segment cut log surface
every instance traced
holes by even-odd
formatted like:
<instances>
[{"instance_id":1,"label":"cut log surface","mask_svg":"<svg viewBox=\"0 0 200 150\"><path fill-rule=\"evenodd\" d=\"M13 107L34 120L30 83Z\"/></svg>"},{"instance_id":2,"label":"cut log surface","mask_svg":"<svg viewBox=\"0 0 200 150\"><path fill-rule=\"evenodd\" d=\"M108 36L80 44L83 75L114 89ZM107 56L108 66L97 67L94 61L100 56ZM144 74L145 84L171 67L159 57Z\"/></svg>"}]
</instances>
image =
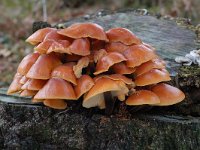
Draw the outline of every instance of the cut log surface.
<instances>
[{"instance_id":1,"label":"cut log surface","mask_svg":"<svg viewBox=\"0 0 200 150\"><path fill-rule=\"evenodd\" d=\"M183 112L191 106L188 103L184 104L184 108L181 106L159 107L147 113L140 111L135 113L126 111L117 113L111 116L106 116L101 112L83 108L71 109L75 107L70 107L63 111L59 111L45 107L46 106L32 104L30 98L22 98L17 95L10 96L6 95L6 89L0 89L0 140L0 149L87 149L106 149L115 150L128 149L140 150L147 149L170 150L174 149L179 150L195 149L196 150L200 149L200 100L198 96L199 87L192 86L196 92L195 99L195 104L192 105L196 107L195 114L185 113ZM158 19L152 16L146 16L136 15L134 11L123 11L125 12L112 13L101 12L94 15L70 20L65 23L57 26L68 26L76 22L94 22L103 26L106 30L115 27L125 27L132 31L145 42L154 46L162 58L171 62L168 68L171 69L170 66L176 66L173 60L177 56L183 55L196 48L195 37L195 33L185 28L179 26L173 21L162 19ZM184 87L188 86L184 80ZM170 70L172 74L174 73ZM184 109L184 111L179 110Z\"/></svg>"}]
</instances>

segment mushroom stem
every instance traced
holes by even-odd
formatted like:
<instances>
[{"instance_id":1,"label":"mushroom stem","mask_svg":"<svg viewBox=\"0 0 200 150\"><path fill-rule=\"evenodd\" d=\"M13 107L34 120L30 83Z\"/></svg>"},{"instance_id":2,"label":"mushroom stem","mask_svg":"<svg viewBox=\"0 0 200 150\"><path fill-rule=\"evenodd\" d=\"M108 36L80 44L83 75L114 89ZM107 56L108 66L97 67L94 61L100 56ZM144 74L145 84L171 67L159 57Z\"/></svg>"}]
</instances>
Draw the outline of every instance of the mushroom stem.
<instances>
[{"instance_id":1,"label":"mushroom stem","mask_svg":"<svg viewBox=\"0 0 200 150\"><path fill-rule=\"evenodd\" d=\"M115 101L116 101L116 97L113 97L110 91L104 93L105 105L106 105L105 112L106 115L111 115L114 109Z\"/></svg>"}]
</instances>

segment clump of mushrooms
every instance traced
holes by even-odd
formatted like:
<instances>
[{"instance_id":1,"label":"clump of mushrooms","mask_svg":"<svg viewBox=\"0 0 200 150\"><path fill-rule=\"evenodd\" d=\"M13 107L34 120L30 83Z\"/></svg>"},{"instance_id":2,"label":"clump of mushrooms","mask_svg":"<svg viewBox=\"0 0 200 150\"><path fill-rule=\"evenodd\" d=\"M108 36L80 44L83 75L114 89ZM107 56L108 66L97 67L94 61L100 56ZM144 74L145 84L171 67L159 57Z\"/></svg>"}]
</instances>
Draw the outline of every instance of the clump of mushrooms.
<instances>
[{"instance_id":1,"label":"clump of mushrooms","mask_svg":"<svg viewBox=\"0 0 200 150\"><path fill-rule=\"evenodd\" d=\"M97 107L101 109L106 109L110 104L114 103L113 99L118 100L122 103L132 106L142 105L161 106L173 105L182 101L185 97L184 93L177 88L163 82L171 80L170 76L165 66L165 62L157 55L154 47L144 42L129 30L124 28L113 28L105 32L102 26L92 23L77 23L63 29L48 28L41 29L32 34L26 41L34 46L35 52L24 57L18 67L17 72L7 92L9 94L20 93L20 96L27 96L32 97L32 103L42 103L47 106L56 109L65 109L69 100L74 101L82 101L82 106L86 108Z\"/></svg>"}]
</instances>

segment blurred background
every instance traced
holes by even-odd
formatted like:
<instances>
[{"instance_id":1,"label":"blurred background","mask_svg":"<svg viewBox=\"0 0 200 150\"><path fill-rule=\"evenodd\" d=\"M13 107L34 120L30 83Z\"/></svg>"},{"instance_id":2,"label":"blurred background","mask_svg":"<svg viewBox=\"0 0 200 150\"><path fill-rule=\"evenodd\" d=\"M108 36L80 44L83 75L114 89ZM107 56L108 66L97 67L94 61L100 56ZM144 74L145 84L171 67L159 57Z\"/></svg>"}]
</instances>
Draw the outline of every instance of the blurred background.
<instances>
[{"instance_id":1,"label":"blurred background","mask_svg":"<svg viewBox=\"0 0 200 150\"><path fill-rule=\"evenodd\" d=\"M0 0L0 66L0 87L8 84L12 79L16 71L17 66L23 57L34 50L26 43L24 41L32 32L32 23L36 21L43 21L44 16L50 24L54 24L60 22L66 21L71 18L88 14L94 13L98 11L103 9L110 10L114 10L130 8L135 9L146 9L153 15L157 15L177 17L181 17L190 18L192 23L196 25L200 23L200 0ZM46 8L46 15L44 9L44 8Z\"/></svg>"}]
</instances>

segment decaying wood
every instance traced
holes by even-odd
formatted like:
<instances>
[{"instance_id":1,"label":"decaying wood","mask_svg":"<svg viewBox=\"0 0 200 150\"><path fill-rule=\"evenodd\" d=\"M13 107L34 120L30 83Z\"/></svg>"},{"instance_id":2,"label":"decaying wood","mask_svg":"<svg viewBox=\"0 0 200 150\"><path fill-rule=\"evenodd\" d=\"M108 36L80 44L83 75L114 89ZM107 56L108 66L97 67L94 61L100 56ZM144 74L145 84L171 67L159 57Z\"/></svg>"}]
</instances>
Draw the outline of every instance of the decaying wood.
<instances>
[{"instance_id":1,"label":"decaying wood","mask_svg":"<svg viewBox=\"0 0 200 150\"><path fill-rule=\"evenodd\" d=\"M145 113L149 106L140 108L128 107L116 103L118 111L114 110L115 114L109 117L104 115L101 111L94 109L86 109L79 107L72 106L63 111L59 111L48 108L41 105L32 105L30 98L21 98L16 95L12 96L5 95L6 89L0 89L0 101L10 101L10 103L0 103L0 149L6 148L9 149L15 148L22 149L30 148L35 149L139 149L199 149L200 145L200 108L199 83L200 72L194 75L180 69L180 65L175 64L174 59L177 56L184 55L190 51L197 48L195 41L196 37L194 32L185 28L176 25L174 21L162 19L158 19L152 16L146 16L136 15L135 12L130 10L130 11L114 13L100 12L95 15L70 20L63 24L56 25L59 27L64 27L76 22L94 22L100 24L106 29L113 27L124 27L131 30L145 42L149 43L155 47L162 58L168 61L168 68L173 78L172 84L178 86L186 92L187 100L180 104L168 107L156 107ZM189 72L193 72L190 69L195 69L189 67ZM12 104L12 102L18 102L18 104ZM79 101L76 106L80 105ZM139 109L141 111L134 112ZM183 75L188 75L187 77Z\"/></svg>"}]
</instances>

